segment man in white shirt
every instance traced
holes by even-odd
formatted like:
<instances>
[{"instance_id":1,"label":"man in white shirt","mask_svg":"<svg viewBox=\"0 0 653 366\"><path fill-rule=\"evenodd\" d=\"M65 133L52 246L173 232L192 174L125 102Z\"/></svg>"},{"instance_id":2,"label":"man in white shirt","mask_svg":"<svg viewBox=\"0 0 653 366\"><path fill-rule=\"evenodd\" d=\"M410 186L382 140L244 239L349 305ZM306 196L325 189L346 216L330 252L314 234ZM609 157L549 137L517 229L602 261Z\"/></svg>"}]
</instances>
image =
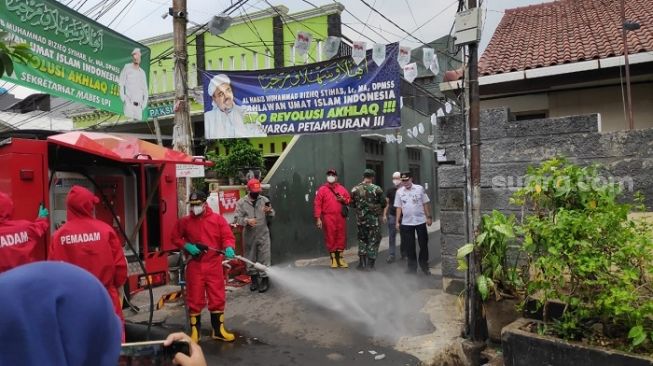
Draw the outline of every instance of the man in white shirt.
<instances>
[{"instance_id":1,"label":"man in white shirt","mask_svg":"<svg viewBox=\"0 0 653 366\"><path fill-rule=\"evenodd\" d=\"M426 226L432 225L432 219L430 205L430 201L423 187L412 182L412 174L408 172L401 173L401 186L397 191L395 196L394 205L396 208L396 227L400 232L402 245L405 245L408 262L408 266L407 273L416 273L418 263L422 272L427 275L431 275L428 264L429 257L428 248L428 235ZM417 238L419 246L419 259L416 252L415 234L417 234Z\"/></svg>"},{"instance_id":2,"label":"man in white shirt","mask_svg":"<svg viewBox=\"0 0 653 366\"><path fill-rule=\"evenodd\" d=\"M131 119L142 120L143 111L147 104L148 100L148 90L147 79L144 70L140 68L141 58L141 52L139 48L135 48L132 52L132 62L125 65L120 74L119 79L120 97L123 103L123 114Z\"/></svg>"},{"instance_id":3,"label":"man in white shirt","mask_svg":"<svg viewBox=\"0 0 653 366\"><path fill-rule=\"evenodd\" d=\"M254 122L249 123L245 123L245 111L239 106L234 103L234 97L229 77L224 74L218 74L212 78L207 88L208 95L211 95L213 109L204 113L205 119L205 138L210 140L214 139L229 138L254 137L265 137L266 134L258 123Z\"/></svg>"}]
</instances>

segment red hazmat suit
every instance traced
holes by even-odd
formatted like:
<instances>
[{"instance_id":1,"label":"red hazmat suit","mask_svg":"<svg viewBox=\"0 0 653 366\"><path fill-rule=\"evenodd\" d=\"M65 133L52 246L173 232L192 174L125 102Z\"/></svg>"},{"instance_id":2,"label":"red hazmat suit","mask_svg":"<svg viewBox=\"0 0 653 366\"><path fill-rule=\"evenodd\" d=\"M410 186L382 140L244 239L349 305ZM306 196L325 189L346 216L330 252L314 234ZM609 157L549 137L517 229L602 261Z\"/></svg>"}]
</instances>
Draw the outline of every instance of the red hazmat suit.
<instances>
[{"instance_id":1,"label":"red hazmat suit","mask_svg":"<svg viewBox=\"0 0 653 366\"><path fill-rule=\"evenodd\" d=\"M39 218L33 222L25 220L11 220L14 207L13 202L7 194L0 192L0 273L23 264L46 259L37 253L38 245L42 243L44 233L48 230L49 226L48 218Z\"/></svg>"},{"instance_id":2,"label":"red hazmat suit","mask_svg":"<svg viewBox=\"0 0 653 366\"><path fill-rule=\"evenodd\" d=\"M207 304L208 296L208 309L212 312L224 312L225 304L225 285L222 266L223 256L212 249L196 257L189 260L186 268L187 302L190 314L199 314ZM222 251L228 247L234 248L235 239L230 226L222 216L213 212L205 203L203 213L197 216L191 214L180 219L177 223L173 232L172 241L174 245L181 249L185 243L200 244Z\"/></svg>"},{"instance_id":3,"label":"red hazmat suit","mask_svg":"<svg viewBox=\"0 0 653 366\"><path fill-rule=\"evenodd\" d=\"M338 201L334 192L340 194L344 199L347 205L350 203L351 199L348 191L340 184L336 182L332 184L328 183L324 183L317 191L314 203L314 218L321 218L325 237L326 246L329 252L332 252L345 250L346 244L346 221L342 214L342 204Z\"/></svg>"},{"instance_id":4,"label":"red hazmat suit","mask_svg":"<svg viewBox=\"0 0 653 366\"><path fill-rule=\"evenodd\" d=\"M104 222L94 218L93 213L94 205L100 201L92 192L80 186L73 186L68 194L66 202L67 208L67 220L53 235L47 259L67 262L85 269L97 277L107 290L112 300L116 314L124 321L120 302L119 287L123 286L127 279L127 262L122 248L122 244L113 228Z\"/></svg>"}]
</instances>

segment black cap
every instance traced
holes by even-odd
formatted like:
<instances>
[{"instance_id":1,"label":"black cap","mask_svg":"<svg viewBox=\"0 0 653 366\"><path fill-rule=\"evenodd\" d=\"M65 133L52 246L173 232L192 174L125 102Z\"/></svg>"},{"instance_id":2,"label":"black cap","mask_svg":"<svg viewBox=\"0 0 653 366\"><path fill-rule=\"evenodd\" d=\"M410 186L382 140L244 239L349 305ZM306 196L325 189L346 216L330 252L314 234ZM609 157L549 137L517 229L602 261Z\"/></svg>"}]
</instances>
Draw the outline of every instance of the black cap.
<instances>
[{"instance_id":1,"label":"black cap","mask_svg":"<svg viewBox=\"0 0 653 366\"><path fill-rule=\"evenodd\" d=\"M328 175L332 175L336 176L338 175L336 170L333 168L331 168L327 170L326 174Z\"/></svg>"},{"instance_id":2,"label":"black cap","mask_svg":"<svg viewBox=\"0 0 653 366\"><path fill-rule=\"evenodd\" d=\"M201 191L195 191L190 194L189 199L189 203L192 205L196 205L201 204L205 202L207 198L205 193Z\"/></svg>"},{"instance_id":3,"label":"black cap","mask_svg":"<svg viewBox=\"0 0 653 366\"><path fill-rule=\"evenodd\" d=\"M401 178L402 180L406 180L410 178L412 178L412 173L408 171L404 172L401 173Z\"/></svg>"}]
</instances>

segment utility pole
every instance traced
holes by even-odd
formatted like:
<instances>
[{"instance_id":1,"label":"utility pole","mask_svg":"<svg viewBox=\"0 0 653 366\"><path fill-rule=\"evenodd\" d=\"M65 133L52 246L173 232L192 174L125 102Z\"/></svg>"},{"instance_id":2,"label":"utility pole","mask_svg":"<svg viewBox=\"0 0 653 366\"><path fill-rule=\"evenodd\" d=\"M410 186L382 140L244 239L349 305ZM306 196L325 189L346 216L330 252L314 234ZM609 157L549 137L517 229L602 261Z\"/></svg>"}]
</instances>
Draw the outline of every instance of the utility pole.
<instances>
[{"instance_id":1,"label":"utility pole","mask_svg":"<svg viewBox=\"0 0 653 366\"><path fill-rule=\"evenodd\" d=\"M174 65L175 89L173 147L176 150L181 151L189 155L193 155L192 146L192 137L193 133L189 109L187 84L188 70L187 37L186 33L187 21L187 0L173 0L173 6L169 9L173 19L174 49ZM178 179L178 198L179 202L184 202L190 190L190 178ZM180 215L185 213L185 205L179 205L179 211Z\"/></svg>"},{"instance_id":2,"label":"utility pole","mask_svg":"<svg viewBox=\"0 0 653 366\"><path fill-rule=\"evenodd\" d=\"M628 130L634 130L634 122L632 104L631 85L630 78L630 74L628 52L629 54L628 48L626 23L625 8L625 0L621 0L621 17L622 33L622 37L624 52L625 73L626 77L627 110L627 114Z\"/></svg>"},{"instance_id":3,"label":"utility pole","mask_svg":"<svg viewBox=\"0 0 653 366\"><path fill-rule=\"evenodd\" d=\"M480 97L478 79L478 41L468 44L468 51L469 55L468 68L469 108L470 165L471 189L471 226L473 230L472 241L478 236L481 219L481 201L480 178L481 174L480 163L480 146L481 142L480 131ZM474 342L484 342L487 338L488 334L486 321L482 309L482 302L476 289L476 278L480 272L480 260L476 256L474 251L469 256L470 274L468 284L468 292L470 299L470 340ZM472 9L478 6L476 0L468 0L468 8Z\"/></svg>"}]
</instances>

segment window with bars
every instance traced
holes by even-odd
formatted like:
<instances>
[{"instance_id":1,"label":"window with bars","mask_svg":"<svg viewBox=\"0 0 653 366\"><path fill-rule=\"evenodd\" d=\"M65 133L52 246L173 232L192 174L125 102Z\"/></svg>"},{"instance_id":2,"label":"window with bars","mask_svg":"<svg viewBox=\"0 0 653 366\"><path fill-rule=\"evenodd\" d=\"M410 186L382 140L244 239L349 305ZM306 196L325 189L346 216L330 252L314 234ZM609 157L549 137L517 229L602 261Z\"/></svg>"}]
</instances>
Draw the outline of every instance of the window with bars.
<instances>
[{"instance_id":1,"label":"window with bars","mask_svg":"<svg viewBox=\"0 0 653 366\"><path fill-rule=\"evenodd\" d=\"M413 182L420 184L421 180L421 164L422 152L420 149L412 148L407 148L408 166L411 173L413 177Z\"/></svg>"},{"instance_id":2,"label":"window with bars","mask_svg":"<svg viewBox=\"0 0 653 366\"><path fill-rule=\"evenodd\" d=\"M366 154L375 155L384 155L384 144L380 141L375 140L371 139L364 139L364 151Z\"/></svg>"},{"instance_id":3,"label":"window with bars","mask_svg":"<svg viewBox=\"0 0 653 366\"><path fill-rule=\"evenodd\" d=\"M152 90L153 94L159 93L158 92L158 83L158 74L156 70L154 72L153 70L152 81L153 79L152 86Z\"/></svg>"},{"instance_id":4,"label":"window with bars","mask_svg":"<svg viewBox=\"0 0 653 366\"><path fill-rule=\"evenodd\" d=\"M168 78L166 69L162 69L162 74L160 78L160 88L161 92L164 92L168 90Z\"/></svg>"}]
</instances>

